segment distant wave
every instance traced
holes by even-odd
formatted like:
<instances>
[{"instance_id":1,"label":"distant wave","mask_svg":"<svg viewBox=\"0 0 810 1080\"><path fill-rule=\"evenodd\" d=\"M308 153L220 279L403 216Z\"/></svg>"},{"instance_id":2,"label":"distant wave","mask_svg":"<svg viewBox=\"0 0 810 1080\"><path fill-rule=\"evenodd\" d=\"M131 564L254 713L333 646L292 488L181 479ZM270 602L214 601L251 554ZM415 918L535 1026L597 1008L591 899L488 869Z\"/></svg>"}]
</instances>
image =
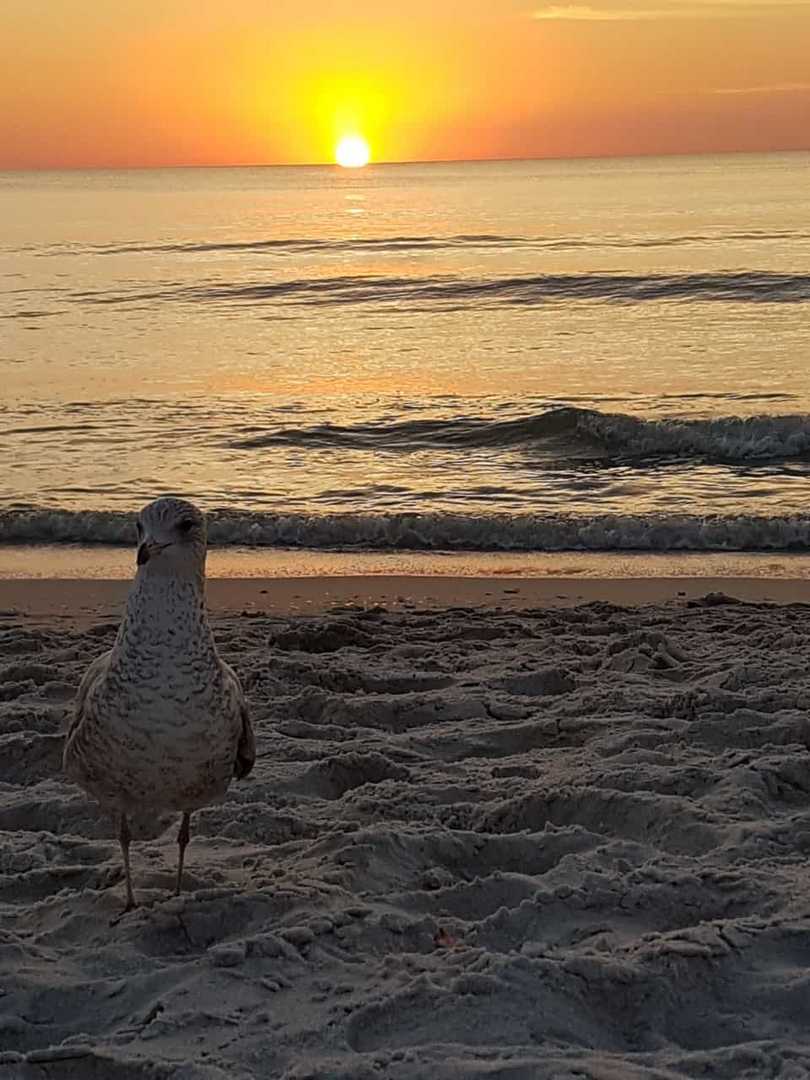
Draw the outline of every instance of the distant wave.
<instances>
[{"instance_id":1,"label":"distant wave","mask_svg":"<svg viewBox=\"0 0 810 1080\"><path fill-rule=\"evenodd\" d=\"M791 230L750 230L721 233L692 233L656 236L623 236L615 234L547 237L491 234L466 234L442 236L412 235L334 238L294 237L241 241L206 240L147 243L128 242L97 245L55 245L44 248L30 246L22 250L33 250L42 255L82 255L90 253L102 256L129 254L163 254L264 253L278 257L311 254L426 252L501 248L556 251L598 249L649 249L741 242L810 241L810 232Z\"/></svg>"},{"instance_id":2,"label":"distant wave","mask_svg":"<svg viewBox=\"0 0 810 1080\"><path fill-rule=\"evenodd\" d=\"M349 513L313 514L254 513L222 510L209 515L209 532L212 545L348 550L589 551L701 552L712 551L810 551L810 515L767 517L752 515L721 516L604 514L592 515L538 514ZM0 542L22 544L65 543L122 545L135 543L134 515L119 511L0 510Z\"/></svg>"},{"instance_id":3,"label":"distant wave","mask_svg":"<svg viewBox=\"0 0 810 1080\"><path fill-rule=\"evenodd\" d=\"M388 423L383 422L343 426L327 424L296 428L283 428L231 441L232 448L255 449L272 446L290 446L410 452L427 447L490 448L517 446L540 447L554 439L570 447L578 443L583 450L600 450L621 460L656 457L688 457L723 463L758 462L810 456L810 415L786 415L700 419L646 419L625 414L562 406L536 415L500 421L479 417L420 419Z\"/></svg>"},{"instance_id":4,"label":"distant wave","mask_svg":"<svg viewBox=\"0 0 810 1080\"><path fill-rule=\"evenodd\" d=\"M135 285L124 290L74 292L61 297L76 303L120 305L169 302L252 305L275 302L311 306L374 304L398 304L404 306L457 308L461 307L528 306L570 300L631 304L655 301L762 303L798 303L810 301L810 275L754 271L636 275L616 273L550 274L529 276L465 277L450 275L406 276L342 276L253 282L212 280L191 284L170 282L160 287Z\"/></svg>"}]
</instances>

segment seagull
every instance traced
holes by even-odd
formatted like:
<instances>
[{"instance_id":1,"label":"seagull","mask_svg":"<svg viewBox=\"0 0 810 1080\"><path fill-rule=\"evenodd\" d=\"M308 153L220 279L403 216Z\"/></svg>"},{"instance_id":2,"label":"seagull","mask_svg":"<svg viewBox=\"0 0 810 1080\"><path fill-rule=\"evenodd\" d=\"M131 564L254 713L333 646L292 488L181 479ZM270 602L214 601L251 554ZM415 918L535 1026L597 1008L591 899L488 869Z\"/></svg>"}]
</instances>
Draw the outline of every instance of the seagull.
<instances>
[{"instance_id":1,"label":"seagull","mask_svg":"<svg viewBox=\"0 0 810 1080\"><path fill-rule=\"evenodd\" d=\"M232 780L248 776L255 762L255 741L245 699L237 676L218 654L205 609L206 522L203 513L189 501L164 496L147 505L138 516L137 569L113 649L92 662L80 684L62 758L66 774L116 818L126 880L126 913L135 907L128 847L131 839L128 817L174 810L183 814L177 839L179 851L175 896L181 892L185 850L190 838L190 815L194 810L222 799Z\"/></svg>"}]
</instances>

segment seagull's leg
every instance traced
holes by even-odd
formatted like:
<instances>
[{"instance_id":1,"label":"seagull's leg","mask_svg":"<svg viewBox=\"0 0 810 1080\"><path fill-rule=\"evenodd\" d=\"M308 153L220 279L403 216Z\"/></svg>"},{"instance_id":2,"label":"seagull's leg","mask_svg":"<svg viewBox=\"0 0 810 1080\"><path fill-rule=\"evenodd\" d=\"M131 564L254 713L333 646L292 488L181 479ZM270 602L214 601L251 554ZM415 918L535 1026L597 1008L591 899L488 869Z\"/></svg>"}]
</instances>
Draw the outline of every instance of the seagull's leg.
<instances>
[{"instance_id":1,"label":"seagull's leg","mask_svg":"<svg viewBox=\"0 0 810 1080\"><path fill-rule=\"evenodd\" d=\"M179 850L178 868L175 895L179 895L181 891L182 876L183 870L185 849L190 839L190 812L184 812L183 815L177 839Z\"/></svg>"},{"instance_id":2,"label":"seagull's leg","mask_svg":"<svg viewBox=\"0 0 810 1080\"><path fill-rule=\"evenodd\" d=\"M128 824L126 814L122 813L120 823L119 840L122 853L125 872L127 901L125 909L125 912L135 909L136 905L132 889L131 872L129 854L129 847L131 838Z\"/></svg>"}]
</instances>

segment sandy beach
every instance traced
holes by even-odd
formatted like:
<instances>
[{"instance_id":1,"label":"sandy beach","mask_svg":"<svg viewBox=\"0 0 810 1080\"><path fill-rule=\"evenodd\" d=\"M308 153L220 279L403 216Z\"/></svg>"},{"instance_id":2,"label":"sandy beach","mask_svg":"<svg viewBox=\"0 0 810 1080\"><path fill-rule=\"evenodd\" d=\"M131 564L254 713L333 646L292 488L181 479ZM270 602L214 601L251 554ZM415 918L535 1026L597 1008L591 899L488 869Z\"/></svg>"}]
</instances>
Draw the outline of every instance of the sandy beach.
<instances>
[{"instance_id":1,"label":"sandy beach","mask_svg":"<svg viewBox=\"0 0 810 1080\"><path fill-rule=\"evenodd\" d=\"M139 821L132 868L143 907L111 926L123 903L122 871L111 824L60 772L62 729L86 663L112 643L126 581L0 581L0 948L0 1073L14 1080L155 1080L529 1078L802 1077L810 1070L806 1027L810 818L808 586L805 581L689 578L618 580L343 577L331 579L213 580L208 588L217 639L245 685L259 738L256 772L224 802L194 815L184 897L172 899L176 822Z\"/></svg>"}]
</instances>

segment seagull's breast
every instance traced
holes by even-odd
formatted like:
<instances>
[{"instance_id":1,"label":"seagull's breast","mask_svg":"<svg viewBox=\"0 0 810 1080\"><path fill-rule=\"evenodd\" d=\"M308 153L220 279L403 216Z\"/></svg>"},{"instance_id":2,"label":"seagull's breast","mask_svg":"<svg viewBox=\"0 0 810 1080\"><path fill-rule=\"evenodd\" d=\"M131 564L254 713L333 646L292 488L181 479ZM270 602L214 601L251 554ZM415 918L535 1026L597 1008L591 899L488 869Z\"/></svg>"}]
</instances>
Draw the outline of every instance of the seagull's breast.
<instances>
[{"instance_id":1,"label":"seagull's breast","mask_svg":"<svg viewBox=\"0 0 810 1080\"><path fill-rule=\"evenodd\" d=\"M85 724L75 733L73 752L86 787L102 802L131 811L138 807L190 810L222 798L232 778L241 722L220 679L207 686L179 679L173 684L161 686L148 683L129 685L124 694L116 693L114 686L101 685L87 703Z\"/></svg>"},{"instance_id":2,"label":"seagull's breast","mask_svg":"<svg viewBox=\"0 0 810 1080\"><path fill-rule=\"evenodd\" d=\"M84 707L84 716L67 747L72 771L84 786L102 802L131 812L140 807L191 810L222 797L232 777L242 720L238 701L214 646L207 620L199 604L176 611L177 604L148 605L136 594L113 650L105 675L90 689Z\"/></svg>"}]
</instances>

